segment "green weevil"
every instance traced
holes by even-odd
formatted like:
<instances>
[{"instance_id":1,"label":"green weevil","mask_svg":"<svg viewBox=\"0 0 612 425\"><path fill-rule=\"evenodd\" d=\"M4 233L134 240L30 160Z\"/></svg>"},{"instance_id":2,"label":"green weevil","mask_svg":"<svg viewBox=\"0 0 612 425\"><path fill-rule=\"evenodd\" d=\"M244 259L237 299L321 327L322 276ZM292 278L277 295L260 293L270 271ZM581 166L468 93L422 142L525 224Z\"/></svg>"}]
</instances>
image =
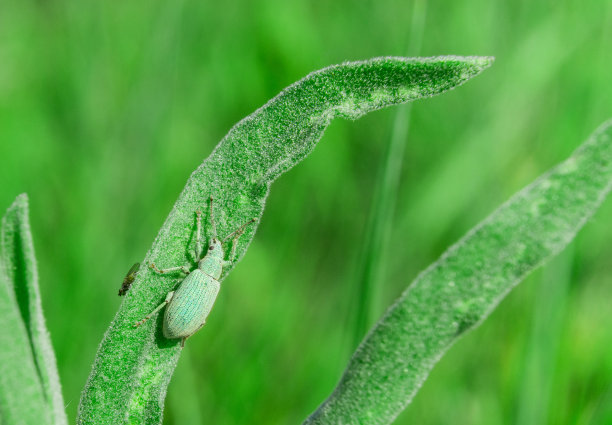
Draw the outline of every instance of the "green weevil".
<instances>
[{"instance_id":1,"label":"green weevil","mask_svg":"<svg viewBox=\"0 0 612 425\"><path fill-rule=\"evenodd\" d=\"M166 306L163 324L163 335L170 339L182 339L180 346L184 346L184 341L203 326L214 304L220 288L220 279L223 269L234 261L236 253L236 241L243 232L245 227L257 219L252 219L221 240L217 236L213 213L213 199L211 195L210 200L211 227L212 225L213 235L205 254L202 253L201 234L201 212L196 210L196 254L195 258L199 266L191 272L187 266L181 266L164 269L158 269L153 262L149 265L157 273L162 274L180 271L187 275L180 283L177 289L168 293L164 301L143 319L133 325L137 327L143 324L162 308ZM225 260L225 253L222 245L233 236L232 247L229 260Z\"/></svg>"},{"instance_id":2,"label":"green weevil","mask_svg":"<svg viewBox=\"0 0 612 425\"><path fill-rule=\"evenodd\" d=\"M121 296L125 295L134 281L140 267L140 263L138 262L131 267L126 275L123 280L121 288L119 290L118 295Z\"/></svg>"}]
</instances>

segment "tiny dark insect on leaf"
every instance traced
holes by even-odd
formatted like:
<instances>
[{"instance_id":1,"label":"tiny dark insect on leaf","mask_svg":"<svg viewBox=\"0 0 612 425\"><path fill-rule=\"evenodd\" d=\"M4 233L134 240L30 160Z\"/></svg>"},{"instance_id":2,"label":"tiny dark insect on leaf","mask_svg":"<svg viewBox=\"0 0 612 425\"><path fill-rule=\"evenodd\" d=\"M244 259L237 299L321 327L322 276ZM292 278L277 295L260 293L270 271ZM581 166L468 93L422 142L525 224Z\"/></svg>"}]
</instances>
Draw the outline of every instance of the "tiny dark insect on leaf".
<instances>
[{"instance_id":1,"label":"tiny dark insect on leaf","mask_svg":"<svg viewBox=\"0 0 612 425\"><path fill-rule=\"evenodd\" d=\"M130 268L123 281L121 287L118 292L118 296L123 296L127 293L135 279L141 264L137 262Z\"/></svg>"}]
</instances>

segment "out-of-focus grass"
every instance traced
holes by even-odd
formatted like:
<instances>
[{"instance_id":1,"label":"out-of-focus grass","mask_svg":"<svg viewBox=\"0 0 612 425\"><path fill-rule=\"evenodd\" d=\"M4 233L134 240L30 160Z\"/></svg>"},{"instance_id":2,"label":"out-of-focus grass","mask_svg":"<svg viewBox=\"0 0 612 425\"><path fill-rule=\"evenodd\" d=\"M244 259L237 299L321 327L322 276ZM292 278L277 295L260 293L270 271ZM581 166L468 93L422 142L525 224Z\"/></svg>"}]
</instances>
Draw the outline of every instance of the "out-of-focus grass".
<instances>
[{"instance_id":1,"label":"out-of-focus grass","mask_svg":"<svg viewBox=\"0 0 612 425\"><path fill-rule=\"evenodd\" d=\"M371 203L363 233L361 248L357 257L356 271L354 276L356 288L355 293L354 317L349 317L353 322L354 333L353 344L357 346L374 321L378 319L375 313L380 302L379 296L381 284L385 279L388 266L389 239L394 227L394 216L396 203L400 187L400 179L405 148L408 141L411 104L400 105L396 110L386 147L380 163L377 175L373 183ZM408 41L405 56L410 57L419 56L425 27L427 0L416 0L413 5Z\"/></svg>"},{"instance_id":2,"label":"out-of-focus grass","mask_svg":"<svg viewBox=\"0 0 612 425\"><path fill-rule=\"evenodd\" d=\"M4 2L0 9L0 209L5 209L19 192L29 192L43 303L71 420L101 337L121 300L115 295L129 266L145 252L190 173L234 123L309 71L346 60L404 53L413 3L385 0L374 3L257 1L223 5L193 1L108 4L57 0L53 2ZM496 66L462 89L414 105L390 244L387 277L375 309L381 313L413 276L510 195L571 152L611 112L612 8L608 2L470 1L428 4L421 55L472 54L496 56ZM223 424L300 422L332 390L353 348L352 314L357 286L352 280L368 211L354 210L358 199L371 199L377 168L391 132L395 111L381 111L354 123L334 122L313 154L274 185L258 233L245 258L226 281L206 328L189 340L169 389L165 419L167 424L208 422ZM607 202L573 243L571 255L567 253L519 286L480 328L462 340L445 356L398 423L447 424L451 416L455 424L519 424L519 412L529 410L526 391L548 398L545 415L551 423L599 424L609 422L612 325L608 308L612 293L611 203ZM527 363L552 349L534 338L540 328L538 295L552 280L567 279L567 291L560 295L556 323L559 344L546 376L530 377L553 385L548 395L526 382Z\"/></svg>"}]
</instances>

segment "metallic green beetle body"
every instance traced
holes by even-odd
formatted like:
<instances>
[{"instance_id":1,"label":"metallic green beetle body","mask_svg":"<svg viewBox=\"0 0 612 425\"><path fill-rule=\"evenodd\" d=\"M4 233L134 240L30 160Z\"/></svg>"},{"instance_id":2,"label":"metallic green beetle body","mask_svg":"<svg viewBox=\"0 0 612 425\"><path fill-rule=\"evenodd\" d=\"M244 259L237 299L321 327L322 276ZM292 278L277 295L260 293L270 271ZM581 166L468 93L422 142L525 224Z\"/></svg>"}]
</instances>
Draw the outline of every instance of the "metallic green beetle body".
<instances>
[{"instance_id":1,"label":"metallic green beetle body","mask_svg":"<svg viewBox=\"0 0 612 425\"><path fill-rule=\"evenodd\" d=\"M149 266L158 273L163 274L170 272L181 271L187 275L175 291L168 293L164 302L140 321L135 323L136 327L142 325L154 314L162 308L167 305L164 317L163 328L163 333L166 338L173 339L181 338L183 346L186 338L193 334L204 325L220 290L220 278L224 267L232 264L236 253L236 241L246 226L256 220L253 219L233 232L222 241L217 238L213 217L212 196L210 200L211 220L213 235L205 255L202 255L201 236L201 213L196 211L197 221L196 246L196 259L199 259L198 268L190 272L189 268L185 266L174 267L160 270L153 263ZM222 244L234 235L229 262L225 260L225 255Z\"/></svg>"},{"instance_id":2,"label":"metallic green beetle body","mask_svg":"<svg viewBox=\"0 0 612 425\"><path fill-rule=\"evenodd\" d=\"M199 262L199 268L191 272L181 283L175 292L165 311L163 330L164 336L170 339L185 338L191 335L204 325L205 321L209 314L217 297L220 287L219 279L221 275L223 264L223 251L218 240L215 249L211 249L207 255Z\"/></svg>"}]
</instances>

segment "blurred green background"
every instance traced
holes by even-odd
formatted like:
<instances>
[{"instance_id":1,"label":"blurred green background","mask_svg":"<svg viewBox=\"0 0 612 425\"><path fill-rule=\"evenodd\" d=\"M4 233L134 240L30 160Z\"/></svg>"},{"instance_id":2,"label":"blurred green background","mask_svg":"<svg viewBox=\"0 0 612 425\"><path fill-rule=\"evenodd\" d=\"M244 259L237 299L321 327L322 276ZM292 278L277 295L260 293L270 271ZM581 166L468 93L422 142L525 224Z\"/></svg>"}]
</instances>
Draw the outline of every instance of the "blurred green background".
<instances>
[{"instance_id":1,"label":"blurred green background","mask_svg":"<svg viewBox=\"0 0 612 425\"><path fill-rule=\"evenodd\" d=\"M207 156L232 125L308 72L339 62L418 51L423 55L494 55L495 66L461 88L399 110L410 123L384 278L367 302L379 316L422 269L509 196L566 156L612 113L612 2L468 0L459 2L407 1L247 1L221 3L191 0L115 2L68 0L0 2L0 209L5 210L19 193L28 192L45 314L56 353L68 414L72 422L99 342L121 301L116 292L131 264L142 259L192 170ZM207 327L189 339L169 388L164 424L298 424L331 392L355 347L356 307L363 296L359 289L359 257L377 179L399 109L390 109L371 114L356 122L334 121L311 157L274 183L261 224L246 257L226 281ZM455 345L437 366L397 424L612 424L612 219L612 200L607 201L568 249L512 292L482 326ZM410 23L423 21L422 43Z\"/></svg>"}]
</instances>

